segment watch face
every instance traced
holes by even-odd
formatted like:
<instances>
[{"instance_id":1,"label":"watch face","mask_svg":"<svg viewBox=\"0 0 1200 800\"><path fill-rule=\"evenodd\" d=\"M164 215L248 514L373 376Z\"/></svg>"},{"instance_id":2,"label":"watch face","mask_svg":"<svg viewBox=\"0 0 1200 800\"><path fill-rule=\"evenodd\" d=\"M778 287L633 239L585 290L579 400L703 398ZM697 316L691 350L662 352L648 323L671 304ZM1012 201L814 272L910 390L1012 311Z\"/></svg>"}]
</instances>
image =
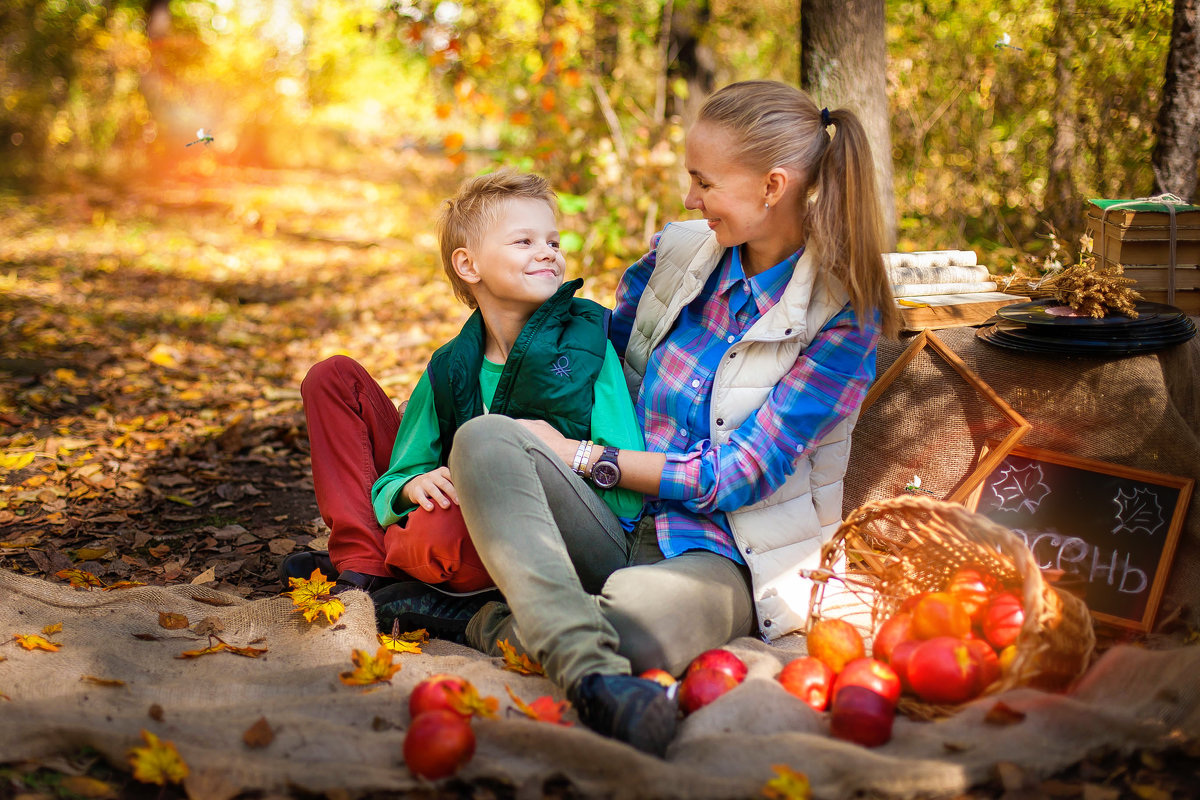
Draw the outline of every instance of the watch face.
<instances>
[{"instance_id":1,"label":"watch face","mask_svg":"<svg viewBox=\"0 0 1200 800\"><path fill-rule=\"evenodd\" d=\"M598 487L606 489L614 487L618 483L620 476L620 471L616 464L606 461L600 461L594 467L592 473L592 481Z\"/></svg>"}]
</instances>

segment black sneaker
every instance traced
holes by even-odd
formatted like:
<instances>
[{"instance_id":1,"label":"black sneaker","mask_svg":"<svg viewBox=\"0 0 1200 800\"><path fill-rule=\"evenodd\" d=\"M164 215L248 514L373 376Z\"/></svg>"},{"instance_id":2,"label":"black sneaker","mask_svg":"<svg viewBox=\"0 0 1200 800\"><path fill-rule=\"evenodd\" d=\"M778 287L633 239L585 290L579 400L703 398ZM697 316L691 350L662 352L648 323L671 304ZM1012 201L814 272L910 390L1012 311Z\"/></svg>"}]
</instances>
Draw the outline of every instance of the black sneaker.
<instances>
[{"instance_id":1,"label":"black sneaker","mask_svg":"<svg viewBox=\"0 0 1200 800\"><path fill-rule=\"evenodd\" d=\"M353 589L365 591L372 594L395 583L396 578L376 576L348 570L339 573L333 565L328 553L324 551L308 551L290 554L280 561L280 582L285 592L291 588L290 578L309 579L315 569L320 569L325 578L336 583L330 594L336 594Z\"/></svg>"},{"instance_id":2,"label":"black sneaker","mask_svg":"<svg viewBox=\"0 0 1200 800\"><path fill-rule=\"evenodd\" d=\"M377 626L380 631L390 634L397 622L400 631L412 631L425 628L431 637L465 644L465 632L469 621L486 603L500 598L499 591L492 590L465 595L448 594L419 581L397 582L372 594L376 607Z\"/></svg>"},{"instance_id":3,"label":"black sneaker","mask_svg":"<svg viewBox=\"0 0 1200 800\"><path fill-rule=\"evenodd\" d=\"M568 696L583 723L594 731L629 744L642 751L662 757L674 736L677 723L678 711L676 702L661 685L653 681L628 675L605 675L594 673L584 677L569 691Z\"/></svg>"}]
</instances>

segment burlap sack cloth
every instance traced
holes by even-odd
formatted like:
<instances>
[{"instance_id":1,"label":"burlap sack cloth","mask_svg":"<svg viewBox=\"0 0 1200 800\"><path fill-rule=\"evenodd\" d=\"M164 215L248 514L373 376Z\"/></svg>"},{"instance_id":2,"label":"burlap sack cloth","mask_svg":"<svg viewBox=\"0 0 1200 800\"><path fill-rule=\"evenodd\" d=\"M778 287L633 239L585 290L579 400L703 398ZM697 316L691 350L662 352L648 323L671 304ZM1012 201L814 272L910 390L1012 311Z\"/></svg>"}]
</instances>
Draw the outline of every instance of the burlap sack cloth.
<instances>
[{"instance_id":1,"label":"burlap sack cloth","mask_svg":"<svg viewBox=\"0 0 1200 800\"><path fill-rule=\"evenodd\" d=\"M0 761L38 759L91 746L119 765L143 728L174 742L193 772L187 786L192 796L222 800L240 792L403 790L421 785L406 771L401 754L410 688L434 672L458 673L501 701L501 719L475 721L478 752L459 777L502 781L530 798L564 776L586 797L754 797L781 763L808 774L817 797L841 799L866 790L897 797L957 792L989 778L997 762L1016 762L1034 777L1050 774L1100 747L1153 747L1177 732L1200 737L1200 649L1162 641L1160 649L1125 646L1110 649L1067 696L1017 689L1001 699L1028 716L1018 724L999 727L982 722L996 698L982 699L951 718L930 724L898 719L891 743L871 751L827 737L827 722L780 688L774 678L781 664L803 652L803 637L789 636L774 647L746 638L730 645L751 666L747 681L722 699L685 720L666 760L658 760L584 730L529 721L512 712L505 685L526 701L558 691L545 679L501 671L497 661L460 646L434 641L422 655L405 655L392 683L369 692L340 683L355 648L376 650L374 619L365 594L347 595L347 613L335 624L303 622L284 597L248 602L198 586L149 587L104 593L73 590L60 584L0 572L0 636L32 633L61 622L60 652L26 651L9 642L0 651L0 739ZM1033 425L1027 444L1200 479L1200 392L1197 388L1200 341L1152 355L1110 360L1015 355L975 342L972 329L941 331L938 335ZM926 487L943 494L968 472L984 439L1003 435L1004 425L936 355L924 354L863 418L855 435L846 507L895 493L917 473ZM158 625L158 613L185 614L193 625L215 617L226 642L269 649L257 660L223 653L192 660L178 660L180 652L203 645L190 630L169 631ZM1193 502L1167 592L1164 613L1193 597L1200 579L1200 513ZM251 750L242 733L263 716L276 734L269 746ZM886 342L880 352L880 374L904 346ZM97 685L93 679L119 679L122 686Z\"/></svg>"}]
</instances>

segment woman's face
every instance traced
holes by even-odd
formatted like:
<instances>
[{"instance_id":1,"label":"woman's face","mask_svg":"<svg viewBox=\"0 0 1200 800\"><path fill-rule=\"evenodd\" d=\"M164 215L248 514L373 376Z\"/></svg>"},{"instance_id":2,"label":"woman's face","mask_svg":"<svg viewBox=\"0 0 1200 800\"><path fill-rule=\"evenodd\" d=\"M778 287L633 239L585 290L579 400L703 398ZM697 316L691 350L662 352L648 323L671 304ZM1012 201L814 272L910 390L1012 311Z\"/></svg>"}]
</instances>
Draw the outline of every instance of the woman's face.
<instances>
[{"instance_id":1,"label":"woman's face","mask_svg":"<svg viewBox=\"0 0 1200 800\"><path fill-rule=\"evenodd\" d=\"M736 139L725 127L702 121L694 126L687 136L685 148L685 165L690 176L690 186L684 202L686 209L700 211L716 235L719 244L727 248L743 244L767 233L767 210L764 206L767 190L766 175L749 169L734 159Z\"/></svg>"}]
</instances>

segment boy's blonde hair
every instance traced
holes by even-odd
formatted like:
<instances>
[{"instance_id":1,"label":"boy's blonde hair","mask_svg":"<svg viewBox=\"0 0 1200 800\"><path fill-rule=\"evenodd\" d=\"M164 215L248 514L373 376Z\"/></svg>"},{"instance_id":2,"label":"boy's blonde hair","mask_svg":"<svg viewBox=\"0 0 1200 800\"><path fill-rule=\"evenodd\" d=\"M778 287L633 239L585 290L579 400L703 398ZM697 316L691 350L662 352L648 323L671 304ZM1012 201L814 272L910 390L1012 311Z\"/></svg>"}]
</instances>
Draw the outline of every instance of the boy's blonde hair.
<instances>
[{"instance_id":1,"label":"boy's blonde hair","mask_svg":"<svg viewBox=\"0 0 1200 800\"><path fill-rule=\"evenodd\" d=\"M543 200L557 215L557 199L547 180L539 175L503 169L499 171L465 180L453 197L446 201L437 224L437 229L443 267L457 298L470 308L476 308L477 304L470 286L455 272L452 255L460 247L474 248L478 246L489 229L497 223L500 209L505 201L516 198Z\"/></svg>"}]
</instances>

